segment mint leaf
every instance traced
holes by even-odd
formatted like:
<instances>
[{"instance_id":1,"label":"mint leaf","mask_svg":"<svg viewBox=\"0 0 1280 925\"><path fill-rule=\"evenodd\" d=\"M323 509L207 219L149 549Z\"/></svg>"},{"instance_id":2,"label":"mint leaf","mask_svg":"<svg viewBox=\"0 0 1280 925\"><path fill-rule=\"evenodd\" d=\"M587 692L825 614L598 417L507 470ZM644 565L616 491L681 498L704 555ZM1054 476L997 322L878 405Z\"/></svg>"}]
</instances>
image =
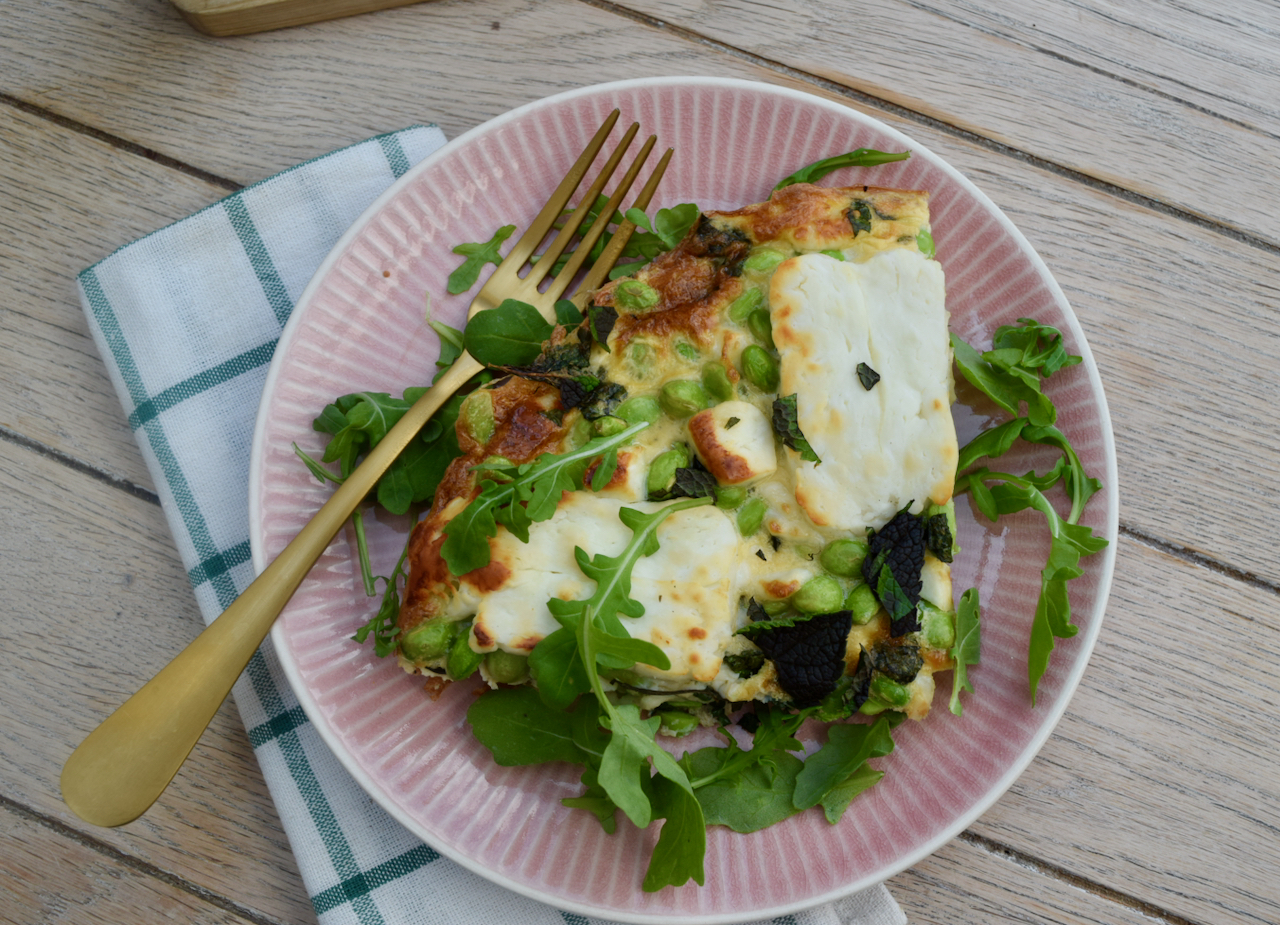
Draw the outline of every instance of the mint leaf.
<instances>
[{"instance_id":1,"label":"mint leaf","mask_svg":"<svg viewBox=\"0 0 1280 925\"><path fill-rule=\"evenodd\" d=\"M516 225L505 225L498 229L488 242L459 244L452 249L454 253L462 255L466 258L462 264L449 275L446 291L450 294L458 294L467 291L477 282L479 275L486 263L501 263L500 245L516 230Z\"/></svg>"},{"instance_id":2,"label":"mint leaf","mask_svg":"<svg viewBox=\"0 0 1280 925\"><path fill-rule=\"evenodd\" d=\"M953 676L953 688L949 706L952 714L961 715L963 711L960 701L960 693L962 689L971 693L975 690L967 677L967 666L979 663L981 652L980 621L980 609L978 589L971 588L962 593L956 613L956 641L950 651L955 664Z\"/></svg>"},{"instance_id":3,"label":"mint leaf","mask_svg":"<svg viewBox=\"0 0 1280 925\"><path fill-rule=\"evenodd\" d=\"M833 171L845 167L875 166L909 158L910 152L889 153L867 148L860 148L853 151L819 160L802 168L779 182L774 189L778 190L797 183L816 183Z\"/></svg>"},{"instance_id":4,"label":"mint leaf","mask_svg":"<svg viewBox=\"0 0 1280 925\"><path fill-rule=\"evenodd\" d=\"M518 300L507 299L494 308L480 312L468 322L464 335L465 348L477 361L487 366L500 367L524 366L533 363L542 352L542 346L555 329L534 306Z\"/></svg>"}]
</instances>

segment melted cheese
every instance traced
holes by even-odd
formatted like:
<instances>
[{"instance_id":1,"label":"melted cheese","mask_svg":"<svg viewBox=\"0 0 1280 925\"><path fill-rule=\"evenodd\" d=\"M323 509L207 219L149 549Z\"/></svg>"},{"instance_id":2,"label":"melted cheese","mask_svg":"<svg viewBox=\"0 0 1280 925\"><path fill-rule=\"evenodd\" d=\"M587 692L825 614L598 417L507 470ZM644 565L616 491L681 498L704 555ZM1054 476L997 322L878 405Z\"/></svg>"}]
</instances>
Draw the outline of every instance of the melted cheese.
<instances>
[{"instance_id":1,"label":"melted cheese","mask_svg":"<svg viewBox=\"0 0 1280 925\"><path fill-rule=\"evenodd\" d=\"M739 545L737 532L728 515L712 506L675 512L658 527L659 551L638 561L632 573L631 596L645 607L643 617L621 618L631 636L658 645L672 661L669 671L637 664L635 673L653 681L647 685L677 689L691 683L706 684L715 678L736 625ZM566 495L552 519L532 525L528 545L502 529L491 542L492 558L510 572L502 585L481 595L472 629L471 648L483 652L498 648L526 655L540 639L561 628L546 606L549 599L576 600L590 598L595 586L578 567L573 550L578 546L593 555L618 555L634 535L618 518L623 502L581 491ZM630 506L647 513L664 505L646 502Z\"/></svg>"},{"instance_id":2,"label":"melted cheese","mask_svg":"<svg viewBox=\"0 0 1280 925\"><path fill-rule=\"evenodd\" d=\"M786 452L795 474L795 497L815 525L857 533L881 526L908 502L917 514L928 502L945 503L951 496L958 450L950 408L952 387L950 346L941 266L913 250L899 249L882 252L861 263L842 262L820 254L803 255L780 264L771 281L770 300L773 334L781 359L781 395L797 394L798 426L824 464L802 461L793 449ZM857 367L864 362L881 377L869 391L859 381Z\"/></svg>"}]
</instances>

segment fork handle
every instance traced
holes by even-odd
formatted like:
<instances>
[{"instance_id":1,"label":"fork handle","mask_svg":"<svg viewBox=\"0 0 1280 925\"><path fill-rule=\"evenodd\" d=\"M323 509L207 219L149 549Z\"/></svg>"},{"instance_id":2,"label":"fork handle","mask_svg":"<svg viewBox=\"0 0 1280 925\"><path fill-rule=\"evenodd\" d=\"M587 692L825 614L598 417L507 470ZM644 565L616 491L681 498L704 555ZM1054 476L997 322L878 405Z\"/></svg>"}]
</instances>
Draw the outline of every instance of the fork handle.
<instances>
[{"instance_id":1,"label":"fork handle","mask_svg":"<svg viewBox=\"0 0 1280 925\"><path fill-rule=\"evenodd\" d=\"M91 733L72 754L62 769L61 788L65 802L83 820L99 826L118 826L137 818L150 807L172 780L288 601L321 554L388 467L433 414L483 366L464 352L443 376L408 411L251 585L174 659Z\"/></svg>"}]
</instances>

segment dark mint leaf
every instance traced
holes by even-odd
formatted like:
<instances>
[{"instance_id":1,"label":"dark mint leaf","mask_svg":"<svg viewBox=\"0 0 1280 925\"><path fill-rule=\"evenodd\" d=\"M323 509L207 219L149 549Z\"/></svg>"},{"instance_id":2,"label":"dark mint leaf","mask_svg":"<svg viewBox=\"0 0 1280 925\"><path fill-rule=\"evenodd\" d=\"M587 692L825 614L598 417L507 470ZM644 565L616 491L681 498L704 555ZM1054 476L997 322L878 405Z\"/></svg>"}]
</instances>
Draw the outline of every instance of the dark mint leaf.
<instances>
[{"instance_id":1,"label":"dark mint leaf","mask_svg":"<svg viewBox=\"0 0 1280 925\"><path fill-rule=\"evenodd\" d=\"M857 375L864 390L870 391L881 379L880 375L866 363L859 363L856 368Z\"/></svg>"},{"instance_id":2,"label":"dark mint leaf","mask_svg":"<svg viewBox=\"0 0 1280 925\"><path fill-rule=\"evenodd\" d=\"M707 497L715 498L718 486L716 478L709 472L703 468L695 466L676 469L675 480L670 492L670 497L688 497L692 498Z\"/></svg>"},{"instance_id":3,"label":"dark mint leaf","mask_svg":"<svg viewBox=\"0 0 1280 925\"><path fill-rule=\"evenodd\" d=\"M926 547L941 562L949 563L953 562L953 539L948 518L944 512L928 516L926 523Z\"/></svg>"},{"instance_id":4,"label":"dark mint leaf","mask_svg":"<svg viewBox=\"0 0 1280 925\"><path fill-rule=\"evenodd\" d=\"M869 551L862 564L862 575L892 619L891 634L897 636L920 629L916 612L922 588L921 576L926 548L926 529L922 517L910 513L909 504L879 530L871 532L868 537Z\"/></svg>"},{"instance_id":5,"label":"dark mint leaf","mask_svg":"<svg viewBox=\"0 0 1280 925\"><path fill-rule=\"evenodd\" d=\"M781 181L775 186L775 190L797 183L816 183L833 171L845 167L857 167L874 166L907 159L910 155L909 151L890 153L864 148L860 148L853 151L819 160L802 168Z\"/></svg>"},{"instance_id":6,"label":"dark mint leaf","mask_svg":"<svg viewBox=\"0 0 1280 925\"><path fill-rule=\"evenodd\" d=\"M872 659L875 669L900 684L909 684L915 679L923 665L923 659L918 646L912 643L894 644L886 641L874 647L872 651Z\"/></svg>"},{"instance_id":7,"label":"dark mint leaf","mask_svg":"<svg viewBox=\"0 0 1280 925\"><path fill-rule=\"evenodd\" d=\"M871 232L874 209L866 200L854 199L847 211L847 218L855 235L860 233Z\"/></svg>"},{"instance_id":8,"label":"dark mint leaf","mask_svg":"<svg viewBox=\"0 0 1280 925\"><path fill-rule=\"evenodd\" d=\"M617 310L611 306L598 306L592 303L588 308L588 316L592 336L596 343L608 352L608 338L616 323L618 316Z\"/></svg>"},{"instance_id":9,"label":"dark mint leaf","mask_svg":"<svg viewBox=\"0 0 1280 925\"><path fill-rule=\"evenodd\" d=\"M533 363L543 353L543 344L551 335L554 329L531 304L509 299L492 309L480 312L470 320L464 333L466 350L479 362L487 366L502 367L518 367Z\"/></svg>"},{"instance_id":10,"label":"dark mint leaf","mask_svg":"<svg viewBox=\"0 0 1280 925\"><path fill-rule=\"evenodd\" d=\"M747 678L757 674L763 665L765 658L764 653L758 649L743 652L727 654L723 660L724 664L741 678Z\"/></svg>"},{"instance_id":11,"label":"dark mint leaf","mask_svg":"<svg viewBox=\"0 0 1280 925\"><path fill-rule=\"evenodd\" d=\"M798 708L816 705L834 689L844 672L847 637L852 626L852 612L845 610L834 613L811 616L806 620L796 620L792 625L775 627L751 633L751 638L774 663L780 684ZM743 629L756 629L760 623Z\"/></svg>"},{"instance_id":12,"label":"dark mint leaf","mask_svg":"<svg viewBox=\"0 0 1280 925\"><path fill-rule=\"evenodd\" d=\"M726 421L724 427L725 430L731 429L739 423L741 419L737 417L731 416Z\"/></svg>"},{"instance_id":13,"label":"dark mint leaf","mask_svg":"<svg viewBox=\"0 0 1280 925\"><path fill-rule=\"evenodd\" d=\"M499 249L501 245L515 230L515 225L507 225L498 229L488 242L480 243L463 243L454 247L452 252L465 256L467 260L449 275L446 291L451 294L459 294L471 288L476 282L485 263L499 263L502 259Z\"/></svg>"},{"instance_id":14,"label":"dark mint leaf","mask_svg":"<svg viewBox=\"0 0 1280 925\"><path fill-rule=\"evenodd\" d=\"M798 422L797 395L793 394L773 400L772 422L775 432L786 446L797 451L802 459L820 464L820 459L801 431Z\"/></svg>"}]
</instances>

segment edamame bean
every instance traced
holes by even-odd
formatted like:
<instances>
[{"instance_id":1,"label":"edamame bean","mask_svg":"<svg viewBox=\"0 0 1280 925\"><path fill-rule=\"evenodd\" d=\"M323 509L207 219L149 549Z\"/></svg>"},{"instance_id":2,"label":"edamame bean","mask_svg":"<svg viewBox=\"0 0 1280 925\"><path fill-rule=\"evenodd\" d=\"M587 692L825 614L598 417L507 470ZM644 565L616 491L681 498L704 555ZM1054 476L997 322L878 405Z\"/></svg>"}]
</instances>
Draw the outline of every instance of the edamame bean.
<instances>
[{"instance_id":1,"label":"edamame bean","mask_svg":"<svg viewBox=\"0 0 1280 925\"><path fill-rule=\"evenodd\" d=\"M727 314L730 320L735 323L744 324L752 312L759 308L763 301L764 296L762 290L758 288L752 288L745 291L730 304Z\"/></svg>"},{"instance_id":2,"label":"edamame bean","mask_svg":"<svg viewBox=\"0 0 1280 925\"><path fill-rule=\"evenodd\" d=\"M769 248L758 248L750 255L744 263L744 268L749 271L769 272L776 268L786 257L782 252Z\"/></svg>"},{"instance_id":3,"label":"edamame bean","mask_svg":"<svg viewBox=\"0 0 1280 925\"><path fill-rule=\"evenodd\" d=\"M734 510L741 506L746 500L747 494L746 488L736 487L719 487L716 492L716 498L715 505L724 510Z\"/></svg>"},{"instance_id":4,"label":"edamame bean","mask_svg":"<svg viewBox=\"0 0 1280 925\"><path fill-rule=\"evenodd\" d=\"M661 496L671 488L674 483L676 470L688 466L689 462L688 451L682 443L674 448L663 453L654 459L650 466L646 479L646 485L649 498Z\"/></svg>"},{"instance_id":5,"label":"edamame bean","mask_svg":"<svg viewBox=\"0 0 1280 925\"><path fill-rule=\"evenodd\" d=\"M740 371L747 380L764 392L774 392L778 388L780 377L777 363L764 348L753 344L743 350L740 360Z\"/></svg>"},{"instance_id":6,"label":"edamame bean","mask_svg":"<svg viewBox=\"0 0 1280 925\"><path fill-rule=\"evenodd\" d=\"M488 654L485 658L485 666L488 676L497 683L508 684L517 684L529 676L528 657L506 652L500 649Z\"/></svg>"},{"instance_id":7,"label":"edamame bean","mask_svg":"<svg viewBox=\"0 0 1280 925\"><path fill-rule=\"evenodd\" d=\"M593 430L591 423L579 415L570 427L565 439L566 450L574 450L586 444L591 438Z\"/></svg>"},{"instance_id":8,"label":"edamame bean","mask_svg":"<svg viewBox=\"0 0 1280 925\"><path fill-rule=\"evenodd\" d=\"M723 364L717 361L705 363L701 372L702 385L707 392L718 401L727 401L733 398L733 386L729 378L728 373Z\"/></svg>"},{"instance_id":9,"label":"edamame bean","mask_svg":"<svg viewBox=\"0 0 1280 925\"><path fill-rule=\"evenodd\" d=\"M933 258L936 252L936 248L934 240L929 230L921 228L916 237L916 241L919 251L927 258Z\"/></svg>"},{"instance_id":10,"label":"edamame bean","mask_svg":"<svg viewBox=\"0 0 1280 925\"><path fill-rule=\"evenodd\" d=\"M626 421L620 417L610 416L605 416L596 419L592 424L593 430L597 435L606 437L615 435L626 429L628 425Z\"/></svg>"},{"instance_id":11,"label":"edamame bean","mask_svg":"<svg viewBox=\"0 0 1280 925\"><path fill-rule=\"evenodd\" d=\"M769 350L773 350L775 346L772 334L771 318L769 312L763 309L757 309L748 318L748 328L754 337Z\"/></svg>"},{"instance_id":12,"label":"edamame bean","mask_svg":"<svg viewBox=\"0 0 1280 925\"><path fill-rule=\"evenodd\" d=\"M687 735L699 726L698 718L691 713L681 710L668 710L657 713L661 720L660 731L664 734L676 737Z\"/></svg>"},{"instance_id":13,"label":"edamame bean","mask_svg":"<svg viewBox=\"0 0 1280 925\"><path fill-rule=\"evenodd\" d=\"M791 603L799 612L812 614L833 613L840 610L844 597L843 590L837 580L827 575L820 575L807 580L791 598Z\"/></svg>"},{"instance_id":14,"label":"edamame bean","mask_svg":"<svg viewBox=\"0 0 1280 925\"><path fill-rule=\"evenodd\" d=\"M900 684L881 674L877 673L872 676L870 687L870 692L873 697L893 708L901 708L906 706L912 697L907 686Z\"/></svg>"},{"instance_id":15,"label":"edamame bean","mask_svg":"<svg viewBox=\"0 0 1280 925\"><path fill-rule=\"evenodd\" d=\"M747 501L738 511L737 524L740 534L745 537L753 535L758 532L763 524L764 518L767 512L767 505L764 499L754 498Z\"/></svg>"},{"instance_id":16,"label":"edamame bean","mask_svg":"<svg viewBox=\"0 0 1280 925\"><path fill-rule=\"evenodd\" d=\"M765 613L770 617L776 617L785 613L791 609L790 603L786 600L770 600L762 602L761 606Z\"/></svg>"},{"instance_id":17,"label":"edamame bean","mask_svg":"<svg viewBox=\"0 0 1280 925\"><path fill-rule=\"evenodd\" d=\"M616 304L625 309L633 311L642 311L652 308L657 305L660 299L658 292L646 283L640 280L630 279L620 283L615 287L614 294Z\"/></svg>"},{"instance_id":18,"label":"edamame bean","mask_svg":"<svg viewBox=\"0 0 1280 925\"><path fill-rule=\"evenodd\" d=\"M675 418L686 418L704 409L711 403L709 395L700 383L692 380L673 380L664 384L659 394L659 403L665 412Z\"/></svg>"},{"instance_id":19,"label":"edamame bean","mask_svg":"<svg viewBox=\"0 0 1280 925\"><path fill-rule=\"evenodd\" d=\"M462 404L460 414L464 430L481 446L486 445L493 436L495 429L494 407L491 394L487 390L479 389L469 394Z\"/></svg>"},{"instance_id":20,"label":"edamame bean","mask_svg":"<svg viewBox=\"0 0 1280 925\"><path fill-rule=\"evenodd\" d=\"M851 590L844 603L844 609L851 610L854 625L864 625L870 621L880 609L880 604L870 586L865 583L860 583Z\"/></svg>"},{"instance_id":21,"label":"edamame bean","mask_svg":"<svg viewBox=\"0 0 1280 925\"><path fill-rule=\"evenodd\" d=\"M685 341L678 341L675 346L676 352L683 358L694 363L701 358L701 351L694 345Z\"/></svg>"},{"instance_id":22,"label":"edamame bean","mask_svg":"<svg viewBox=\"0 0 1280 925\"><path fill-rule=\"evenodd\" d=\"M842 577L855 577L859 575L863 561L868 552L868 546L864 542L848 538L841 538L831 542L821 552L819 560L824 569L834 575Z\"/></svg>"},{"instance_id":23,"label":"edamame bean","mask_svg":"<svg viewBox=\"0 0 1280 925\"><path fill-rule=\"evenodd\" d=\"M471 649L469 642L469 631L462 631L451 645L446 662L446 667L451 677L455 680L461 680L471 676L478 668L485 655Z\"/></svg>"},{"instance_id":24,"label":"edamame bean","mask_svg":"<svg viewBox=\"0 0 1280 925\"><path fill-rule=\"evenodd\" d=\"M919 606L922 639L926 645L933 648L948 649L954 645L956 637L954 619L954 615L946 612L922 599Z\"/></svg>"},{"instance_id":25,"label":"edamame bean","mask_svg":"<svg viewBox=\"0 0 1280 925\"><path fill-rule=\"evenodd\" d=\"M632 425L643 422L651 424L657 421L661 414L661 407L657 399L651 396L637 396L624 401L615 411L615 416Z\"/></svg>"},{"instance_id":26,"label":"edamame bean","mask_svg":"<svg viewBox=\"0 0 1280 925\"><path fill-rule=\"evenodd\" d=\"M437 618L420 625L404 635L400 641L400 652L411 662L422 663L433 660L445 655L453 641L454 627L452 622Z\"/></svg>"}]
</instances>

